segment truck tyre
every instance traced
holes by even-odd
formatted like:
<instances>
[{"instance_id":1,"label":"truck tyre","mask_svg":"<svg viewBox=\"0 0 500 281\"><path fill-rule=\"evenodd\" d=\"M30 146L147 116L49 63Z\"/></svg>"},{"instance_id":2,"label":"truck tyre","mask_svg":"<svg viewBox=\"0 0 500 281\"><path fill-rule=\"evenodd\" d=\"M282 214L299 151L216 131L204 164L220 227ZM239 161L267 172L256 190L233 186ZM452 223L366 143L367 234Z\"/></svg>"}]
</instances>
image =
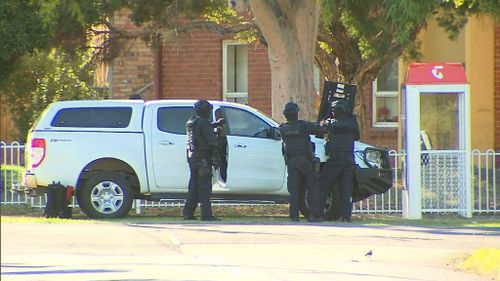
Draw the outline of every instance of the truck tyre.
<instances>
[{"instance_id":1,"label":"truck tyre","mask_svg":"<svg viewBox=\"0 0 500 281\"><path fill-rule=\"evenodd\" d=\"M339 193L335 193L336 188L332 188L334 189L327 192L327 197L324 212L324 220L334 221L338 220L341 216L340 203L340 197L335 195Z\"/></svg>"},{"instance_id":2,"label":"truck tyre","mask_svg":"<svg viewBox=\"0 0 500 281\"><path fill-rule=\"evenodd\" d=\"M334 188L333 190L329 190L326 195L327 196L324 211L324 215L323 220L337 220L341 217L340 202L338 202L338 196L335 196ZM308 218L309 214L309 207L307 201L307 194L308 194L307 190L303 190L303 196L301 196L301 201L300 210L304 217Z\"/></svg>"},{"instance_id":3,"label":"truck tyre","mask_svg":"<svg viewBox=\"0 0 500 281\"><path fill-rule=\"evenodd\" d=\"M78 193L78 197L79 205L83 212L91 218L120 218L126 216L130 210L134 199L133 192L128 181L124 173L107 171L103 171L95 174L88 179L83 185Z\"/></svg>"}]
</instances>

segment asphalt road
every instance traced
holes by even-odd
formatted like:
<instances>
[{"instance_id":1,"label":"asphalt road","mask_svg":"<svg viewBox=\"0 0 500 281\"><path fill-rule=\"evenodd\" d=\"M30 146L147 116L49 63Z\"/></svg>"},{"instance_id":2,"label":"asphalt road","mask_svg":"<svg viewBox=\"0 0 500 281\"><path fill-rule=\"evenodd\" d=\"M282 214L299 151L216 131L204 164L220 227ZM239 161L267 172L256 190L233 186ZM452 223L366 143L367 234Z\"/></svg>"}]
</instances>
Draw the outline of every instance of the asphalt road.
<instances>
[{"instance_id":1,"label":"asphalt road","mask_svg":"<svg viewBox=\"0 0 500 281\"><path fill-rule=\"evenodd\" d=\"M280 225L230 224L128 224L97 222L78 221L69 223L1 223L1 280L215 280L427 280L490 280L483 277L458 271L451 266L452 258L482 247L500 247L500 229L441 229L421 227L393 226L367 226L352 224L284 224Z\"/></svg>"}]
</instances>

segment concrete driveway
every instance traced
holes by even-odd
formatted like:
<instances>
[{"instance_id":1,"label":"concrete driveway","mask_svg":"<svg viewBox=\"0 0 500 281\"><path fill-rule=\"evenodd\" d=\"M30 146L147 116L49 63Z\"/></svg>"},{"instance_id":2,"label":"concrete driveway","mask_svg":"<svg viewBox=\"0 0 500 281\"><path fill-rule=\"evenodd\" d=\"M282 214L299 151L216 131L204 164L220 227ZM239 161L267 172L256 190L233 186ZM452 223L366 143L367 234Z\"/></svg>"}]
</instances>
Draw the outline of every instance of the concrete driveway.
<instances>
[{"instance_id":1,"label":"concrete driveway","mask_svg":"<svg viewBox=\"0 0 500 281\"><path fill-rule=\"evenodd\" d=\"M482 247L500 247L500 229L441 229L421 227L393 226L367 226L352 224L284 224L278 225L246 224L136 224L77 221L66 223L1 223L1 280L237 280L455 280L490 280L483 277L457 271L450 265L452 258Z\"/></svg>"}]
</instances>

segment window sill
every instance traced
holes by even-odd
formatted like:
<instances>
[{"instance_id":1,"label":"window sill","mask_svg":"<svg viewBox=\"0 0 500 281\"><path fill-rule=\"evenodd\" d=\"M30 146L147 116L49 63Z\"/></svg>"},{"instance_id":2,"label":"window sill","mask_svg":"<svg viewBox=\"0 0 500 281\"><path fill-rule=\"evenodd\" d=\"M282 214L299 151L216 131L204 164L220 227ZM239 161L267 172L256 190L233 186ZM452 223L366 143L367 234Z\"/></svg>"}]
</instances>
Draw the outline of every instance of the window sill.
<instances>
[{"instance_id":1,"label":"window sill","mask_svg":"<svg viewBox=\"0 0 500 281\"><path fill-rule=\"evenodd\" d=\"M392 137L397 136L398 131L398 127L372 127L367 130L367 133L371 136L383 136Z\"/></svg>"}]
</instances>

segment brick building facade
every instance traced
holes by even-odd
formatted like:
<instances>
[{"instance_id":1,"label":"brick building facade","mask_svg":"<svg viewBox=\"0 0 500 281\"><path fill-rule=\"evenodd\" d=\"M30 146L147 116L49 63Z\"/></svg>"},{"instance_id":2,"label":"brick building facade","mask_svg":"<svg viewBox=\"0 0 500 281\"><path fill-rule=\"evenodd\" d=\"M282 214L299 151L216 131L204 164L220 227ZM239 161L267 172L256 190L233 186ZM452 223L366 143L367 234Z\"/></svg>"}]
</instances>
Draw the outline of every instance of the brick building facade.
<instances>
[{"instance_id":1,"label":"brick building facade","mask_svg":"<svg viewBox=\"0 0 500 281\"><path fill-rule=\"evenodd\" d=\"M223 41L231 38L215 34L205 30L195 30L180 36L177 40L158 49L153 49L140 39L133 40L127 43L119 57L111 63L109 76L111 91L110 99L128 98L137 92L143 99L184 98L202 98L224 100L222 65ZM271 74L266 50L264 46L257 44L250 44L248 48L248 104L259 109L267 114L271 114ZM367 128L362 140L373 145L397 149L397 128L372 127L372 89L366 89L366 120ZM494 124L493 128L494 142L493 148L500 152L500 24L496 23L494 27L494 62L493 108ZM0 129L1 140L9 142L14 141L12 137L15 127L9 116L7 108L1 108ZM136 28L131 22L126 14L113 18L113 23L121 28L132 29Z\"/></svg>"},{"instance_id":2,"label":"brick building facade","mask_svg":"<svg viewBox=\"0 0 500 281\"><path fill-rule=\"evenodd\" d=\"M223 48L222 42L230 37L218 35L206 30L195 30L180 36L177 40L158 49L154 50L146 46L145 42L136 41L131 44L129 49L121 58L114 61L112 67L112 98L127 98L132 94L145 87L152 84L147 91L140 92L143 99L186 98L201 98L223 100L222 58ZM268 114L271 114L271 74L266 49L260 44L250 44L248 48L248 104ZM365 108L367 128L363 136L362 141L379 146L397 150L398 128L372 127L372 100L371 87L367 87ZM500 152L500 24L495 24L494 91L494 149ZM117 24L130 25L128 18L124 17L114 22Z\"/></svg>"},{"instance_id":3,"label":"brick building facade","mask_svg":"<svg viewBox=\"0 0 500 281\"><path fill-rule=\"evenodd\" d=\"M183 34L176 40L157 49L148 48L145 43L138 40L133 41L120 58L115 60L112 64L112 98L126 98L153 82L152 87L146 92L140 92L141 97L145 99L188 98L197 99L202 98L220 100L224 100L223 85L223 41L231 39L231 37L219 35L207 30L193 30L186 34ZM271 72L266 48L258 43L248 44L248 73L247 77L248 89L248 104L270 115L271 111ZM378 146L397 149L397 128L373 128L369 127L363 136L362 141ZM114 20L114 24L122 28L135 28L123 14ZM372 124L371 115L371 94L366 92L367 99L366 114L366 124ZM371 88L365 89L371 92Z\"/></svg>"}]
</instances>

